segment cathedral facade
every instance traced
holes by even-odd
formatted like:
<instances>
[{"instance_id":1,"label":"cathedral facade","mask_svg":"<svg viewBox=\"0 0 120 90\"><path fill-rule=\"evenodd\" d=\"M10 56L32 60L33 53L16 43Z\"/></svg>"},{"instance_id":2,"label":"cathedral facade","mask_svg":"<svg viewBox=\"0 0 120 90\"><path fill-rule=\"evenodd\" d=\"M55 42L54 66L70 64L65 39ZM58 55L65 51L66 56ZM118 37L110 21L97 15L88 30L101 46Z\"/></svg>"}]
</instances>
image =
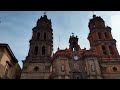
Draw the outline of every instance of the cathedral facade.
<instances>
[{"instance_id":1,"label":"cathedral facade","mask_svg":"<svg viewBox=\"0 0 120 90\"><path fill-rule=\"evenodd\" d=\"M90 49L86 51L86 48L82 49L78 43L79 38L73 34L70 36L69 41L69 48L62 50L58 48L58 50L53 54L52 55L53 49L53 32L51 19L48 19L46 14L39 19L38 20L36 26L32 29L33 33L32 39L28 42L30 42L30 46L29 50L28 55L24 61L23 62L23 66L21 75L21 79L120 79L120 58L116 45L116 41L112 36L111 31L111 27L107 26L105 26L105 21L99 16L93 15L93 16L92 20L91 18L88 25L90 32L88 36L88 39L90 43Z\"/></svg>"}]
</instances>

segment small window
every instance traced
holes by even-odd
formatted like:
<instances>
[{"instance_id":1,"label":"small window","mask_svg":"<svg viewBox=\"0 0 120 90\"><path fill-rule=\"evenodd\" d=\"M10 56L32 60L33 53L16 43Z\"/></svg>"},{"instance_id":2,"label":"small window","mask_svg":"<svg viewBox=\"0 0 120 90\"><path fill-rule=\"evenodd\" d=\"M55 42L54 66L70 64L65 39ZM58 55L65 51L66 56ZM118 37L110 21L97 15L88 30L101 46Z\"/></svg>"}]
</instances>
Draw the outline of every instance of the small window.
<instances>
[{"instance_id":1,"label":"small window","mask_svg":"<svg viewBox=\"0 0 120 90\"><path fill-rule=\"evenodd\" d=\"M38 40L40 37L40 33L38 31L37 38Z\"/></svg>"},{"instance_id":2,"label":"small window","mask_svg":"<svg viewBox=\"0 0 120 90\"><path fill-rule=\"evenodd\" d=\"M42 55L45 55L45 46L43 46L42 49Z\"/></svg>"},{"instance_id":3,"label":"small window","mask_svg":"<svg viewBox=\"0 0 120 90\"><path fill-rule=\"evenodd\" d=\"M44 34L44 39L45 41L47 36L45 32Z\"/></svg>"},{"instance_id":4,"label":"small window","mask_svg":"<svg viewBox=\"0 0 120 90\"><path fill-rule=\"evenodd\" d=\"M76 51L76 42L74 42L73 41L72 46L73 44L72 51Z\"/></svg>"},{"instance_id":5,"label":"small window","mask_svg":"<svg viewBox=\"0 0 120 90\"><path fill-rule=\"evenodd\" d=\"M117 68L115 67L113 67L113 71L117 71Z\"/></svg>"},{"instance_id":6,"label":"small window","mask_svg":"<svg viewBox=\"0 0 120 90\"><path fill-rule=\"evenodd\" d=\"M105 56L107 54L105 46L102 46L102 51Z\"/></svg>"},{"instance_id":7,"label":"small window","mask_svg":"<svg viewBox=\"0 0 120 90\"><path fill-rule=\"evenodd\" d=\"M39 67L37 65L35 68L34 66L34 71L38 71L39 69Z\"/></svg>"},{"instance_id":8,"label":"small window","mask_svg":"<svg viewBox=\"0 0 120 90\"><path fill-rule=\"evenodd\" d=\"M109 50L111 55L113 54L112 46L109 46Z\"/></svg>"},{"instance_id":9,"label":"small window","mask_svg":"<svg viewBox=\"0 0 120 90\"><path fill-rule=\"evenodd\" d=\"M34 53L36 56L38 53L38 47L36 45Z\"/></svg>"},{"instance_id":10,"label":"small window","mask_svg":"<svg viewBox=\"0 0 120 90\"><path fill-rule=\"evenodd\" d=\"M106 39L107 38L108 40L108 35L106 31L104 34Z\"/></svg>"},{"instance_id":11,"label":"small window","mask_svg":"<svg viewBox=\"0 0 120 90\"><path fill-rule=\"evenodd\" d=\"M98 32L98 38L101 39L101 34L102 33Z\"/></svg>"},{"instance_id":12,"label":"small window","mask_svg":"<svg viewBox=\"0 0 120 90\"><path fill-rule=\"evenodd\" d=\"M75 49L74 47L72 51L75 51Z\"/></svg>"}]
</instances>

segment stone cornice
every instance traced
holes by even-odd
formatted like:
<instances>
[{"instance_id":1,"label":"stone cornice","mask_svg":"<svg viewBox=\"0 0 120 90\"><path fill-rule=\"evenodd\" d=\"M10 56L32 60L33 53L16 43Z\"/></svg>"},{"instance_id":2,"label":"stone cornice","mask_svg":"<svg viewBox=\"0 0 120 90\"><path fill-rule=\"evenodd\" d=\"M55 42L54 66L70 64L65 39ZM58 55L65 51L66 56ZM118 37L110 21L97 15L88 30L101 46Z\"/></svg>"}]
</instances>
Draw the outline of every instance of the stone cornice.
<instances>
[{"instance_id":1,"label":"stone cornice","mask_svg":"<svg viewBox=\"0 0 120 90\"><path fill-rule=\"evenodd\" d=\"M37 30L43 31L48 30L46 31L50 32L52 31L53 33L53 29L51 28L43 28L36 26L38 27L35 27L31 30L35 31L39 31Z\"/></svg>"},{"instance_id":2,"label":"stone cornice","mask_svg":"<svg viewBox=\"0 0 120 90\"><path fill-rule=\"evenodd\" d=\"M99 58L98 57L98 55L92 54L87 54L83 55L83 58L95 57Z\"/></svg>"},{"instance_id":3,"label":"stone cornice","mask_svg":"<svg viewBox=\"0 0 120 90\"><path fill-rule=\"evenodd\" d=\"M44 43L50 43L48 42L54 43L52 42L54 41L49 39L45 41L44 39L40 40L30 40L29 42L34 44L36 41L36 43L40 43L44 41L46 42Z\"/></svg>"},{"instance_id":4,"label":"stone cornice","mask_svg":"<svg viewBox=\"0 0 120 90\"><path fill-rule=\"evenodd\" d=\"M101 64L120 64L120 60L118 61L100 61Z\"/></svg>"},{"instance_id":5,"label":"stone cornice","mask_svg":"<svg viewBox=\"0 0 120 90\"><path fill-rule=\"evenodd\" d=\"M103 28L105 29L95 29L91 30L91 32L89 33L96 32L103 32L103 31L107 32L111 32L111 29Z\"/></svg>"},{"instance_id":6,"label":"stone cornice","mask_svg":"<svg viewBox=\"0 0 120 90\"><path fill-rule=\"evenodd\" d=\"M98 40L94 41L94 45L97 45L103 43L108 44L109 43L113 43L111 44L116 45L116 40L114 39L110 40Z\"/></svg>"}]
</instances>

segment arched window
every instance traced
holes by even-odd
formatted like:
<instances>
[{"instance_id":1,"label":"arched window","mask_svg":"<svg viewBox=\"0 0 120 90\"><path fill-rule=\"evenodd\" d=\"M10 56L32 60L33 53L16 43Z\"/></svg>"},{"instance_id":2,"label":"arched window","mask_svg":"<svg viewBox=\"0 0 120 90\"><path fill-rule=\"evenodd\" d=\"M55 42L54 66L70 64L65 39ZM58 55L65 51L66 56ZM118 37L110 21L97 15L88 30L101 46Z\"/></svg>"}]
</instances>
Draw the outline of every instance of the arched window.
<instances>
[{"instance_id":1,"label":"arched window","mask_svg":"<svg viewBox=\"0 0 120 90\"><path fill-rule=\"evenodd\" d=\"M105 46L102 46L102 51L105 56L107 53L106 54L106 50Z\"/></svg>"},{"instance_id":2,"label":"arched window","mask_svg":"<svg viewBox=\"0 0 120 90\"><path fill-rule=\"evenodd\" d=\"M110 55L111 54L113 54L113 51L112 46L109 46Z\"/></svg>"},{"instance_id":3,"label":"arched window","mask_svg":"<svg viewBox=\"0 0 120 90\"><path fill-rule=\"evenodd\" d=\"M101 39L101 34L102 33L98 32L98 38Z\"/></svg>"},{"instance_id":4,"label":"arched window","mask_svg":"<svg viewBox=\"0 0 120 90\"><path fill-rule=\"evenodd\" d=\"M45 46L42 46L42 55L45 55Z\"/></svg>"},{"instance_id":5,"label":"arched window","mask_svg":"<svg viewBox=\"0 0 120 90\"><path fill-rule=\"evenodd\" d=\"M77 50L76 49L76 42L73 42L72 45L73 45L72 50L73 51Z\"/></svg>"},{"instance_id":6,"label":"arched window","mask_svg":"<svg viewBox=\"0 0 120 90\"><path fill-rule=\"evenodd\" d=\"M38 31L37 35L37 39L41 38L40 37L40 33Z\"/></svg>"},{"instance_id":7,"label":"arched window","mask_svg":"<svg viewBox=\"0 0 120 90\"><path fill-rule=\"evenodd\" d=\"M44 34L44 39L45 41L47 36L45 32Z\"/></svg>"},{"instance_id":8,"label":"arched window","mask_svg":"<svg viewBox=\"0 0 120 90\"><path fill-rule=\"evenodd\" d=\"M107 38L108 40L108 35L106 31L104 34L106 39Z\"/></svg>"},{"instance_id":9,"label":"arched window","mask_svg":"<svg viewBox=\"0 0 120 90\"><path fill-rule=\"evenodd\" d=\"M38 47L36 45L34 53L36 56L38 52Z\"/></svg>"},{"instance_id":10,"label":"arched window","mask_svg":"<svg viewBox=\"0 0 120 90\"><path fill-rule=\"evenodd\" d=\"M72 51L75 51L75 46L73 46L72 49Z\"/></svg>"}]
</instances>

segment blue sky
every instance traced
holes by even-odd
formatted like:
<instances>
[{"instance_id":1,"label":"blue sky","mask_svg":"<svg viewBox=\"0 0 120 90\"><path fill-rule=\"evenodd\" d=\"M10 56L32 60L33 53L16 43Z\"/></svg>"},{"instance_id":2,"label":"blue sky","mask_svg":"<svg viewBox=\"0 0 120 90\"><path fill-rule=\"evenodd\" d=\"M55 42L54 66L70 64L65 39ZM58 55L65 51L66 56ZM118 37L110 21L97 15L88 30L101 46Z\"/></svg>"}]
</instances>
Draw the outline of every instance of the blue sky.
<instances>
[{"instance_id":1,"label":"blue sky","mask_svg":"<svg viewBox=\"0 0 120 90\"><path fill-rule=\"evenodd\" d=\"M22 60L26 60L25 59L28 54L29 48L29 40L31 39L32 35L32 29L35 25L36 27L36 21L42 16L43 16L44 11L0 11L0 21L1 19L0 28L0 43L5 43L9 44L9 45L17 59L18 59L20 65L22 68ZM69 38L72 32L79 37L79 44L81 48L85 48L89 49L89 42L87 39L89 31L88 24L90 18L91 20L93 13L92 11L48 11L47 14L48 18L51 19L52 23L54 43L54 53L57 49L57 48L59 44L60 49L64 49L69 46ZM119 26L120 20L120 12L116 11L95 11L94 14L97 14L95 15L100 16L105 20L106 24L112 28L112 32L113 38L117 40L117 46L119 53L120 51L120 24ZM60 44L59 41L59 36L60 38Z\"/></svg>"}]
</instances>

